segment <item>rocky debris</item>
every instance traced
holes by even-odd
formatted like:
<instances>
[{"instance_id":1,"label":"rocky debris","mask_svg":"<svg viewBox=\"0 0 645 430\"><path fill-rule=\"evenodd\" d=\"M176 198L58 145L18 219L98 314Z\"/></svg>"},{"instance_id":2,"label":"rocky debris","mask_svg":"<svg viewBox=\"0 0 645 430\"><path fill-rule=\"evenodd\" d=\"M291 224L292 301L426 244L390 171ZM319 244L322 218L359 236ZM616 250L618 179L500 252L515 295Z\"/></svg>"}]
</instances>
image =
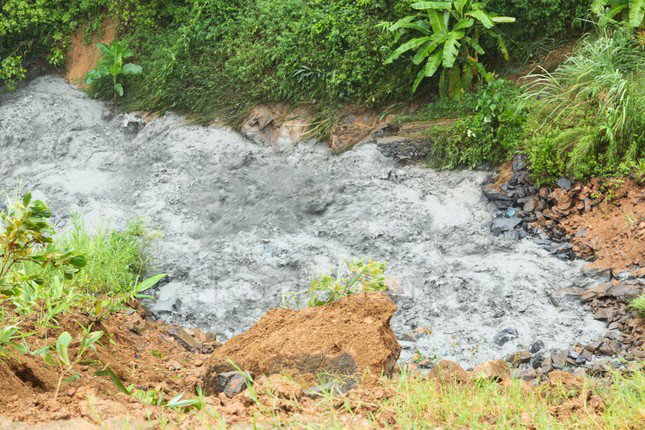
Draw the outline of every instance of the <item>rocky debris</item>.
<instances>
[{"instance_id":1,"label":"rocky debris","mask_svg":"<svg viewBox=\"0 0 645 430\"><path fill-rule=\"evenodd\" d=\"M298 310L282 309L272 309L246 332L229 340L211 356L205 378L206 386L213 386L212 382L220 373L233 370L230 362L235 363L241 369L257 374L287 373L298 380L309 382L318 381L319 374L344 377L369 372L373 375L391 375L401 350L389 325L390 320L396 310L396 305L384 294L354 294L325 306Z\"/></svg>"},{"instance_id":2,"label":"rocky debris","mask_svg":"<svg viewBox=\"0 0 645 430\"><path fill-rule=\"evenodd\" d=\"M268 146L282 143L295 144L306 139L306 135L310 129L310 125L313 120L312 112L305 108L297 108L293 109L285 104L273 104L269 105L259 105L252 108L240 128L240 133L248 139L259 145Z\"/></svg>"},{"instance_id":3,"label":"rocky debris","mask_svg":"<svg viewBox=\"0 0 645 430\"><path fill-rule=\"evenodd\" d=\"M428 139L400 136L386 136L375 139L378 150L385 156L399 160L413 160L426 158L430 150L430 144Z\"/></svg>"},{"instance_id":4,"label":"rocky debris","mask_svg":"<svg viewBox=\"0 0 645 430\"><path fill-rule=\"evenodd\" d=\"M433 367L431 371L428 373L428 377L436 379L440 381L449 381L464 382L468 380L469 376L467 372L462 368L460 364L453 361L445 360L441 360L437 365Z\"/></svg>"},{"instance_id":5,"label":"rocky debris","mask_svg":"<svg viewBox=\"0 0 645 430\"><path fill-rule=\"evenodd\" d=\"M532 358L532 356L531 352L524 350L523 351L519 351L512 354L507 357L506 360L509 364L514 365L516 365L530 362Z\"/></svg>"},{"instance_id":6,"label":"rocky debris","mask_svg":"<svg viewBox=\"0 0 645 430\"><path fill-rule=\"evenodd\" d=\"M594 179L589 184L573 183L569 178L560 178L553 187L543 186L538 188L532 181L526 155L516 155L511 163L510 171L502 169L496 183L494 177L490 177L482 186L482 194L497 207L491 227L493 234L506 236L513 239L533 237L538 244L562 259L580 258L593 260L599 252L614 247L607 253L614 257L621 256L623 258L604 258L610 263L614 260L626 260L615 264L627 264L630 268L642 266L645 253L645 224L642 220L644 215L642 209L638 209L640 200L638 196L642 194L642 186L626 184L620 186L620 181L615 184L607 180ZM602 208L603 212L609 212L611 205L620 206L622 197L628 197L624 209L616 211L614 226L593 228L593 233L587 228L577 226L578 218L589 215ZM638 250L624 250L617 246L599 241L599 233L605 234L603 240L620 243L620 236L634 239L640 237L636 242ZM625 224L625 218L632 221ZM607 231L610 227L615 230Z\"/></svg>"},{"instance_id":7,"label":"rocky debris","mask_svg":"<svg viewBox=\"0 0 645 430\"><path fill-rule=\"evenodd\" d=\"M517 338L518 334L517 330L513 328L505 328L496 334L493 339L496 344L500 346L504 345L504 344Z\"/></svg>"},{"instance_id":8,"label":"rocky debris","mask_svg":"<svg viewBox=\"0 0 645 430\"><path fill-rule=\"evenodd\" d=\"M510 368L507 362L503 360L495 360L492 361L481 363L474 367L473 373L476 377L488 379L501 380L510 376Z\"/></svg>"},{"instance_id":9,"label":"rocky debris","mask_svg":"<svg viewBox=\"0 0 645 430\"><path fill-rule=\"evenodd\" d=\"M323 397L330 393L335 394L341 395L346 393L357 385L356 379L350 377L342 380L335 380L306 389L303 392L303 396L311 398L318 398Z\"/></svg>"},{"instance_id":10,"label":"rocky debris","mask_svg":"<svg viewBox=\"0 0 645 430\"><path fill-rule=\"evenodd\" d=\"M215 394L223 393L229 398L233 397L245 390L247 387L247 382L251 380L250 374L237 371L232 371L228 372L224 372L217 374L213 381L213 385L209 391Z\"/></svg>"},{"instance_id":11,"label":"rocky debris","mask_svg":"<svg viewBox=\"0 0 645 430\"><path fill-rule=\"evenodd\" d=\"M168 329L168 334L176 340L181 345L189 351L194 352L199 352L205 354L209 354L222 345L217 341L214 334L200 332L202 331L197 328L189 329L171 325Z\"/></svg>"}]
</instances>

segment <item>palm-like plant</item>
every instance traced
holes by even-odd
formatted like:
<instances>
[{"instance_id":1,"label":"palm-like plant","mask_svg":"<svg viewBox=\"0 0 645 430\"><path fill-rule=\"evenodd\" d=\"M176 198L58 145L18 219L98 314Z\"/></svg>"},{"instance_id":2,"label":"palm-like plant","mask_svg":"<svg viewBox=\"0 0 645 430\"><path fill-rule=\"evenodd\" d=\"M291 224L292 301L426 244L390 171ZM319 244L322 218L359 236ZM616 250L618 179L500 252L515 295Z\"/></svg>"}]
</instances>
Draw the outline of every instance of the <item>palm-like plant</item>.
<instances>
[{"instance_id":1,"label":"palm-like plant","mask_svg":"<svg viewBox=\"0 0 645 430\"><path fill-rule=\"evenodd\" d=\"M388 26L389 31L399 31L402 35L410 33L421 33L421 36L414 37L401 45L385 60L386 65L392 62L408 51L415 51L412 60L415 65L423 65L417 76L413 85L414 92L424 78L433 76L442 67L440 87L443 93L451 96L459 93L471 85L473 77L487 73L484 67L479 61L479 56L485 53L479 42L480 37L487 36L496 39L498 48L505 58L508 59L508 51L500 35L493 29L496 24L514 22L516 18L495 16L484 9L488 1L455 0L451 1L422 1L414 3L410 6L419 12L401 19L397 22Z\"/></svg>"},{"instance_id":2,"label":"palm-like plant","mask_svg":"<svg viewBox=\"0 0 645 430\"><path fill-rule=\"evenodd\" d=\"M124 43L120 41L116 41L108 45L101 43L97 43L97 46L103 55L102 61L86 75L85 83L89 85L105 77L110 76L112 80L112 87L115 95L123 96L124 92L123 86L119 79L120 75L127 75L140 74L142 71L142 67L136 64L129 63L123 64L124 60L133 56L133 51L125 47Z\"/></svg>"}]
</instances>

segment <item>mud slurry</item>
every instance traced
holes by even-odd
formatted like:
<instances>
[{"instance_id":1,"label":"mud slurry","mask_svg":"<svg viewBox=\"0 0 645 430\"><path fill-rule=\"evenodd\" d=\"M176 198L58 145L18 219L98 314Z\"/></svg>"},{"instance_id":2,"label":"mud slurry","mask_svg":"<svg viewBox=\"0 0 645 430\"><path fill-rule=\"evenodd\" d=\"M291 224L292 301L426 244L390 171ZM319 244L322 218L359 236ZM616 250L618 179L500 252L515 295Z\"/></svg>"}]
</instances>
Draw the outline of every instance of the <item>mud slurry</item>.
<instances>
[{"instance_id":1,"label":"mud slurry","mask_svg":"<svg viewBox=\"0 0 645 430\"><path fill-rule=\"evenodd\" d=\"M255 145L231 130L187 125L181 117L172 114L146 121L132 114L115 114L57 77L41 77L15 93L0 98L0 187L12 191L20 182L50 204L56 213L82 212L89 220L108 219L117 227L139 215L164 234L153 252L160 270L169 274L170 281L161 288L152 309L164 319L215 331L225 338L245 330L269 308L280 305L283 292L305 290L310 275L336 267L344 258L361 257L389 261L388 273L400 286L391 292L400 307L391 324L405 346L403 358L409 358L415 348L426 354L456 359L467 365L504 355L542 339L549 348L587 341L601 333L605 327L574 301L555 302L548 295L566 288L591 286L595 281L583 275L578 264L557 260L527 241L513 242L489 234L490 208L478 189L485 172L440 172L413 166L401 166L368 144L335 157L321 144L280 145L271 148ZM517 330L520 336L500 347L493 342L494 334L509 326Z\"/></svg>"}]
</instances>

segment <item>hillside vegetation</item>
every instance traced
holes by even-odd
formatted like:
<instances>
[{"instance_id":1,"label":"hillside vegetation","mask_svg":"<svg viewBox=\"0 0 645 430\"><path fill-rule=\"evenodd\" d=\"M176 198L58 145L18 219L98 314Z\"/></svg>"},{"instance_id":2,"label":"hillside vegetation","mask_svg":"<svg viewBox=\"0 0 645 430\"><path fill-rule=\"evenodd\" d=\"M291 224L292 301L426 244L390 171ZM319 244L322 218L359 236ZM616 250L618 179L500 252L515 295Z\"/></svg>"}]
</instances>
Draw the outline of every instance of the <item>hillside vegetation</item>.
<instances>
[{"instance_id":1,"label":"hillside vegetation","mask_svg":"<svg viewBox=\"0 0 645 430\"><path fill-rule=\"evenodd\" d=\"M119 42L135 68L116 70L111 79L92 79L92 94L117 101L126 109L154 111L176 110L206 121L221 116L234 123L254 104L276 102L311 105L325 116L348 104L385 110L415 102L425 105L416 118L445 117L457 112L462 116L455 126L438 132L440 144L434 150L430 162L437 167L475 166L506 161L514 151L529 153L537 183L549 183L562 176L581 178L643 172L643 51L642 34L643 1L612 0L579 1L569 0L476 1L351 0L143 0L7 0L0 8L0 83L10 89L27 76L27 70L63 66L71 34L82 28L86 35L99 31L106 16L117 25ZM513 83L498 81L504 73L521 70L563 42L581 37L569 59L556 70L535 69L528 79Z\"/></svg>"}]
</instances>

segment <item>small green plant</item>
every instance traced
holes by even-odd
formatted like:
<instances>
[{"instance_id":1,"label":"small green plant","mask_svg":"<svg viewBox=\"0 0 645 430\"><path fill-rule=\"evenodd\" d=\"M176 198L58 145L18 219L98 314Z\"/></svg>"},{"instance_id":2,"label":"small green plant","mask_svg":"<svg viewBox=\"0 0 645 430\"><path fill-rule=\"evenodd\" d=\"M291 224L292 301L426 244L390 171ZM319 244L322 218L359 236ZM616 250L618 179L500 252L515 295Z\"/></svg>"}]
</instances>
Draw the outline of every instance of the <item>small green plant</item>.
<instances>
[{"instance_id":1,"label":"small green plant","mask_svg":"<svg viewBox=\"0 0 645 430\"><path fill-rule=\"evenodd\" d=\"M479 40L482 36L496 39L498 48L507 60L508 51L501 36L494 30L495 24L515 22L515 18L496 16L486 10L487 1L456 0L452 1L419 1L410 6L420 12L403 18L387 28L393 32L422 34L403 43L384 61L388 65L408 51L414 51L412 62L416 65L423 65L411 89L415 92L424 78L433 76L441 67L440 88L443 95L453 96L461 94L471 86L473 77L486 75L486 69L478 59L485 54Z\"/></svg>"},{"instance_id":2,"label":"small green plant","mask_svg":"<svg viewBox=\"0 0 645 430\"><path fill-rule=\"evenodd\" d=\"M72 382L78 380L82 376L74 368L81 363L86 353L90 349L96 351L95 345L105 332L101 331L90 332L91 327L84 328L82 336L79 337L79 347L74 357L70 357L70 346L73 340L71 334L66 331L62 333L57 340L53 352L49 346L40 349L30 354L40 356L46 364L59 367L59 377L54 396L56 398L58 395L63 382Z\"/></svg>"},{"instance_id":3,"label":"small green plant","mask_svg":"<svg viewBox=\"0 0 645 430\"><path fill-rule=\"evenodd\" d=\"M387 264L383 262L376 262L370 259L368 263L361 259L350 261L345 261L346 271L342 275L340 267L335 274L333 269L328 275L320 275L312 280L309 289L299 292L291 292L283 295L283 306L300 308L300 297L304 296L309 307L322 306L354 293L365 292L386 291L384 272Z\"/></svg>"},{"instance_id":4,"label":"small green plant","mask_svg":"<svg viewBox=\"0 0 645 430\"><path fill-rule=\"evenodd\" d=\"M628 306L630 310L635 311L640 317L645 318L645 294L644 294L631 301Z\"/></svg>"},{"instance_id":5,"label":"small green plant","mask_svg":"<svg viewBox=\"0 0 645 430\"><path fill-rule=\"evenodd\" d=\"M42 283L42 279L36 276L28 274L25 265L30 264L36 265L42 268L55 268L61 271L66 279L71 279L86 263L85 258L72 252L63 251L54 246L53 239L54 229L47 221L51 216L51 212L44 202L38 200L32 201L32 193L26 193L23 198L9 204L6 212L0 212L0 295L17 295L25 285Z\"/></svg>"},{"instance_id":6,"label":"small green plant","mask_svg":"<svg viewBox=\"0 0 645 430\"><path fill-rule=\"evenodd\" d=\"M103 55L103 59L99 63L96 68L92 69L86 76L85 83L89 85L110 76L112 83L112 89L115 97L124 95L124 89L121 80L122 76L142 74L142 67L136 64L130 63L124 64L124 60L133 56L134 54L132 50L127 48L123 41L115 41L108 45L97 43L97 46Z\"/></svg>"}]
</instances>

